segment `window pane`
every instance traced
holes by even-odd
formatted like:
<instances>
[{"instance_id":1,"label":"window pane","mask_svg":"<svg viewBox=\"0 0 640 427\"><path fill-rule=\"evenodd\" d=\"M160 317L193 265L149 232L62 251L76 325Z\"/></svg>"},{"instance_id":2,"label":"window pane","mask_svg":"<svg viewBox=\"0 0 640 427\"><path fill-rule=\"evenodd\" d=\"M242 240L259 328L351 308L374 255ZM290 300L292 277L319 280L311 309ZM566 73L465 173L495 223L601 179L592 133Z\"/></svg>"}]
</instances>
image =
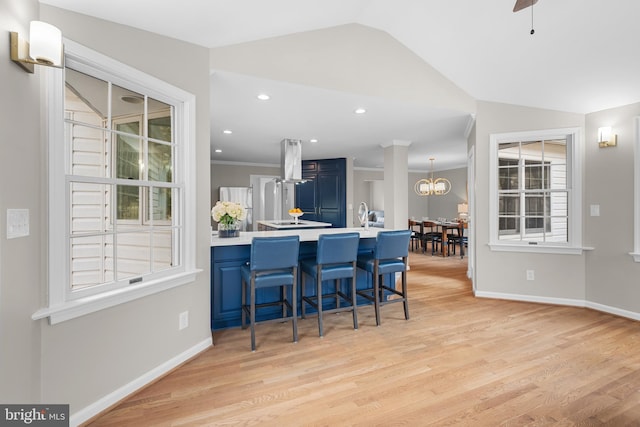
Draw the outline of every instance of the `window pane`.
<instances>
[{"instance_id":1,"label":"window pane","mask_svg":"<svg viewBox=\"0 0 640 427\"><path fill-rule=\"evenodd\" d=\"M98 129L67 122L65 125L65 141L67 146L71 147L71 160L70 165L71 169L70 174L81 176L104 177L110 176L109 167L109 159L105 142L106 135L105 131Z\"/></svg>"},{"instance_id":2,"label":"window pane","mask_svg":"<svg viewBox=\"0 0 640 427\"><path fill-rule=\"evenodd\" d=\"M550 232L546 235L546 240L552 242L568 242L568 217L552 217L549 219L550 227Z\"/></svg>"},{"instance_id":3,"label":"window pane","mask_svg":"<svg viewBox=\"0 0 640 427\"><path fill-rule=\"evenodd\" d=\"M123 117L135 115L142 116L144 113L144 96L141 94L124 88L117 85L112 85L112 111L111 115L112 119L118 119Z\"/></svg>"},{"instance_id":4,"label":"window pane","mask_svg":"<svg viewBox=\"0 0 640 427\"><path fill-rule=\"evenodd\" d=\"M116 178L133 179L137 180L141 178L140 173L141 155L140 151L141 145L140 137L116 134L116 153L115 160ZM117 124L117 130L134 131L139 127L139 123L135 122L133 123Z\"/></svg>"},{"instance_id":5,"label":"window pane","mask_svg":"<svg viewBox=\"0 0 640 427\"><path fill-rule=\"evenodd\" d=\"M108 82L101 80L87 75L71 69L65 68L65 119L83 123L93 126L104 128L106 120L108 116Z\"/></svg>"},{"instance_id":6,"label":"window pane","mask_svg":"<svg viewBox=\"0 0 640 427\"><path fill-rule=\"evenodd\" d=\"M152 99L149 100L148 137L154 139L167 142L173 142L172 133L172 113L173 109L168 105Z\"/></svg>"},{"instance_id":7,"label":"window pane","mask_svg":"<svg viewBox=\"0 0 640 427\"><path fill-rule=\"evenodd\" d=\"M70 228L71 234L101 232L106 230L106 222L108 207L108 194L107 190L109 186L101 184L83 183L74 182L70 184Z\"/></svg>"},{"instance_id":8,"label":"window pane","mask_svg":"<svg viewBox=\"0 0 640 427\"><path fill-rule=\"evenodd\" d=\"M152 248L153 258L153 270L156 271L162 270L173 266L172 257L173 238L174 232L169 228L166 230L155 231L153 234L153 244Z\"/></svg>"},{"instance_id":9,"label":"window pane","mask_svg":"<svg viewBox=\"0 0 640 427\"><path fill-rule=\"evenodd\" d=\"M151 181L172 182L172 146L163 144L151 142L148 143L148 162L149 166L148 175L148 179Z\"/></svg>"},{"instance_id":10,"label":"window pane","mask_svg":"<svg viewBox=\"0 0 640 427\"><path fill-rule=\"evenodd\" d=\"M71 289L76 290L94 285L113 281L113 276L112 263L113 253L112 236L108 235L94 235L96 236L78 237L70 238L71 267Z\"/></svg>"},{"instance_id":11,"label":"window pane","mask_svg":"<svg viewBox=\"0 0 640 427\"><path fill-rule=\"evenodd\" d=\"M151 219L155 222L171 222L172 216L172 189L168 188L163 188L151 187L144 193L147 194L147 206L151 206L150 215L147 216L147 222ZM150 194L150 201L149 199Z\"/></svg>"},{"instance_id":12,"label":"window pane","mask_svg":"<svg viewBox=\"0 0 640 427\"><path fill-rule=\"evenodd\" d=\"M136 277L145 274L150 273L151 257L151 233L142 231L135 231L133 232L125 232L117 234L117 261L116 266L117 276L117 280L122 280L131 277Z\"/></svg>"},{"instance_id":13,"label":"window pane","mask_svg":"<svg viewBox=\"0 0 640 427\"><path fill-rule=\"evenodd\" d=\"M117 220L133 220L140 221L140 187L136 186L131 186L117 185Z\"/></svg>"}]
</instances>

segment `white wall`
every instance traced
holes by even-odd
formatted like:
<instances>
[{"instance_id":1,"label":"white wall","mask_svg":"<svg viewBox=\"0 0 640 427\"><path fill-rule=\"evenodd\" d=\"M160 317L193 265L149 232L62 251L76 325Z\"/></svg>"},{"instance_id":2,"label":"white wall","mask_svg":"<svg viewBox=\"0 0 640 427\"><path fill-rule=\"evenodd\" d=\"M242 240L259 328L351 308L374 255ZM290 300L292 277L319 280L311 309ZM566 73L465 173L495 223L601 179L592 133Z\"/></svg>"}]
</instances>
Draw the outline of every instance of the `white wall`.
<instances>
[{"instance_id":1,"label":"white wall","mask_svg":"<svg viewBox=\"0 0 640 427\"><path fill-rule=\"evenodd\" d=\"M114 392L133 387L139 379L210 339L210 259L209 216L210 204L209 157L209 76L208 69L209 53L207 49L150 33L42 5L41 19L59 27L65 37L149 74L196 95L196 165L197 233L196 266L203 270L194 283L51 326L44 320L38 322L41 329L42 361L41 399L45 402L70 402L72 415ZM178 315L184 311L189 311L189 328L178 332ZM41 146L34 157L42 157L44 152ZM23 95L12 98L15 104Z\"/></svg>"},{"instance_id":2,"label":"white wall","mask_svg":"<svg viewBox=\"0 0 640 427\"><path fill-rule=\"evenodd\" d=\"M489 238L489 134L496 133L574 127L584 128L585 119L582 114L566 113L488 102L478 102L478 113L476 119L476 163L476 204L473 222L476 239L476 285L479 292L518 296L518 298L533 296L541 300L545 298L569 302L573 300L585 301L585 255L561 255L501 252L491 251L488 246ZM535 270L535 281L526 281L526 269Z\"/></svg>"},{"instance_id":3,"label":"white wall","mask_svg":"<svg viewBox=\"0 0 640 427\"><path fill-rule=\"evenodd\" d=\"M211 49L211 68L329 89L373 96L473 113L475 109L475 100L402 44L385 32L358 24L349 24L328 28Z\"/></svg>"},{"instance_id":4,"label":"white wall","mask_svg":"<svg viewBox=\"0 0 640 427\"><path fill-rule=\"evenodd\" d=\"M585 244L595 248L586 254L586 289L587 299L593 303L616 308L640 314L640 263L636 263L629 254L633 249L634 158L634 117L640 116L640 102L587 115L585 136L586 146L584 216ZM610 125L618 136L618 147L599 148L597 142L597 128ZM600 216L592 218L589 214L589 206L593 204L600 205Z\"/></svg>"}]
</instances>

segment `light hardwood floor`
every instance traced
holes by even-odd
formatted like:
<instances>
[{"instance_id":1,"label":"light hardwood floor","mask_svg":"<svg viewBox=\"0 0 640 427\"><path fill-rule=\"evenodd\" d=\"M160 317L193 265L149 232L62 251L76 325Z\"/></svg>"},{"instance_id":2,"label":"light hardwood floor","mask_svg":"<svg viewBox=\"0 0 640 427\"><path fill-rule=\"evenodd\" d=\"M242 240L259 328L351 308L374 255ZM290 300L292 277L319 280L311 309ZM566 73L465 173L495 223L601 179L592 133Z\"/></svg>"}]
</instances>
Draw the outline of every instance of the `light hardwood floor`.
<instances>
[{"instance_id":1,"label":"light hardwood floor","mask_svg":"<svg viewBox=\"0 0 640 427\"><path fill-rule=\"evenodd\" d=\"M290 323L257 325L257 352L251 353L249 330L234 329L214 333L215 346L93 421L90 426L190 426L194 425L337 426L341 425L476 426L640 426L640 323L587 309L474 298L466 274L466 260L411 254L409 278L410 320L405 322L401 303L382 307L382 325L376 328L372 307L359 308L360 330L353 331L350 313L331 314L325 317L325 338L318 338L316 317L299 321L299 343L292 344Z\"/></svg>"}]
</instances>

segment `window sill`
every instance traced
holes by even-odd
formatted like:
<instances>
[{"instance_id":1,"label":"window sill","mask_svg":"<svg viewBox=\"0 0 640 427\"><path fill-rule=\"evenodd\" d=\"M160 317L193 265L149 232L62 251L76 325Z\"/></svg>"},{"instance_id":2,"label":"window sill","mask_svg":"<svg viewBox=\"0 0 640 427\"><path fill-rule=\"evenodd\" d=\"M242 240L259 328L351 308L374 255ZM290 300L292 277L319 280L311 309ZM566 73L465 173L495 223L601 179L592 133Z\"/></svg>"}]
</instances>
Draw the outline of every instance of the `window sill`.
<instances>
[{"instance_id":1,"label":"window sill","mask_svg":"<svg viewBox=\"0 0 640 427\"><path fill-rule=\"evenodd\" d=\"M633 257L635 262L640 262L640 253L634 252L628 254Z\"/></svg>"},{"instance_id":2,"label":"window sill","mask_svg":"<svg viewBox=\"0 0 640 427\"><path fill-rule=\"evenodd\" d=\"M66 302L62 304L40 309L32 315L32 320L37 320L49 317L49 323L53 325L64 321L72 319L144 297L148 296L189 283L193 282L197 273L202 272L201 268L181 273L168 277L104 293Z\"/></svg>"},{"instance_id":3,"label":"window sill","mask_svg":"<svg viewBox=\"0 0 640 427\"><path fill-rule=\"evenodd\" d=\"M543 245L530 245L495 243L490 243L489 246L492 251L512 252L533 253L580 255L585 251L593 250L595 248L589 247L561 246Z\"/></svg>"}]
</instances>

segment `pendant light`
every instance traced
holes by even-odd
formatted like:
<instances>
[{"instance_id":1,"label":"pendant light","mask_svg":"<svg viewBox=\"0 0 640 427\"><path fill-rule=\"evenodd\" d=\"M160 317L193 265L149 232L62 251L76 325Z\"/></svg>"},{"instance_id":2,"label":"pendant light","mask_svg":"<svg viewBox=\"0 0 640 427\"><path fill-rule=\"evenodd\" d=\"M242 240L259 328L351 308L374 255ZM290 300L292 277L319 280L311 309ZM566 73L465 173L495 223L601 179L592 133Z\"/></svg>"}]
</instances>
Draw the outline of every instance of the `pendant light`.
<instances>
[{"instance_id":1,"label":"pendant light","mask_svg":"<svg viewBox=\"0 0 640 427\"><path fill-rule=\"evenodd\" d=\"M445 178L434 178L433 171L433 163L435 159L434 157L429 158L431 163L431 167L430 178L426 179L424 178L417 181L414 186L415 193L421 196L438 195L444 195L448 193L451 189L451 185L450 181Z\"/></svg>"}]
</instances>

